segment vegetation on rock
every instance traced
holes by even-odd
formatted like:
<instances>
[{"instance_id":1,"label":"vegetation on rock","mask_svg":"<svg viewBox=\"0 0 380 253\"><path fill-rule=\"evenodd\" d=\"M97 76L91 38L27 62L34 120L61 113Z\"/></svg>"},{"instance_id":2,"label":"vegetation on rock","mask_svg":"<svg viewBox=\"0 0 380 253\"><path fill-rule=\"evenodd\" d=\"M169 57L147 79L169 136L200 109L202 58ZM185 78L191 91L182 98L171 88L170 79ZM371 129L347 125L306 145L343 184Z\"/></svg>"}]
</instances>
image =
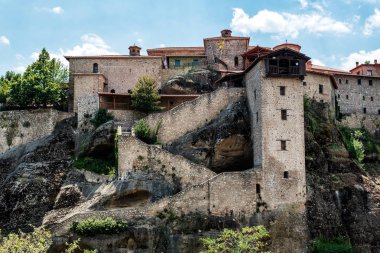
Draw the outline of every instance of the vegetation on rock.
<instances>
[{"instance_id":1,"label":"vegetation on rock","mask_svg":"<svg viewBox=\"0 0 380 253\"><path fill-rule=\"evenodd\" d=\"M96 128L105 123L109 121L114 119L114 116L110 113L109 113L107 109L101 108L99 108L95 113L93 119L92 117L91 122L95 128Z\"/></svg>"},{"instance_id":2,"label":"vegetation on rock","mask_svg":"<svg viewBox=\"0 0 380 253\"><path fill-rule=\"evenodd\" d=\"M157 137L158 133L159 130L161 126L161 122L158 123L154 128L155 129L150 129L150 128L144 119L140 119L136 124L135 123L134 130L136 137L145 142L148 144L159 144Z\"/></svg>"},{"instance_id":3,"label":"vegetation on rock","mask_svg":"<svg viewBox=\"0 0 380 253\"><path fill-rule=\"evenodd\" d=\"M341 237L337 237L337 238L331 240L321 237L315 242L313 247L311 251L311 253L352 253L353 251L352 246L350 242Z\"/></svg>"},{"instance_id":4,"label":"vegetation on rock","mask_svg":"<svg viewBox=\"0 0 380 253\"><path fill-rule=\"evenodd\" d=\"M78 235L87 236L92 236L100 234L116 234L121 233L126 231L128 227L127 223L122 221L118 221L112 218L108 217L104 219L89 219L78 222L74 222L71 227L72 231L78 234Z\"/></svg>"},{"instance_id":5,"label":"vegetation on rock","mask_svg":"<svg viewBox=\"0 0 380 253\"><path fill-rule=\"evenodd\" d=\"M246 227L240 230L236 231L228 229L224 229L222 233L215 239L208 237L201 239L203 244L204 248L201 253L228 253L232 252L241 253L252 253L265 252L269 253L270 241L270 237L269 233L264 226L255 226L253 227Z\"/></svg>"},{"instance_id":6,"label":"vegetation on rock","mask_svg":"<svg viewBox=\"0 0 380 253\"><path fill-rule=\"evenodd\" d=\"M156 111L160 109L159 105L160 103L160 96L158 93L157 88L157 84L155 80L149 77L141 77L136 84L132 91L131 97L132 101L132 107L135 109L143 112L147 112Z\"/></svg>"},{"instance_id":7,"label":"vegetation on rock","mask_svg":"<svg viewBox=\"0 0 380 253\"><path fill-rule=\"evenodd\" d=\"M107 175L115 175L116 171L116 162L114 157L110 157L109 159L104 160L91 157L79 157L78 159L74 161L73 166L78 169L82 169L90 171L98 174Z\"/></svg>"}]
</instances>

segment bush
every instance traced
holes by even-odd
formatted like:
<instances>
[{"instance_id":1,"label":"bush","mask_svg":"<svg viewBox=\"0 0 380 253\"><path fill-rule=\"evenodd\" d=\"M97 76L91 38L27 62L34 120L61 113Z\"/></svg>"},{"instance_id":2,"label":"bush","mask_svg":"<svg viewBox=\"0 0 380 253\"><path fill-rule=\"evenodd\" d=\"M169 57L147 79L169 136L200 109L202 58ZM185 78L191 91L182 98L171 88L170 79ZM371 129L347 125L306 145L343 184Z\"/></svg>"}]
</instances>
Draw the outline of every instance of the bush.
<instances>
[{"instance_id":1,"label":"bush","mask_svg":"<svg viewBox=\"0 0 380 253\"><path fill-rule=\"evenodd\" d=\"M74 222L72 225L71 230L79 235L86 236L92 236L100 234L116 234L121 233L127 231L127 223L122 221L117 221L112 218L109 217L105 219L89 219L78 222Z\"/></svg>"},{"instance_id":2,"label":"bush","mask_svg":"<svg viewBox=\"0 0 380 253\"><path fill-rule=\"evenodd\" d=\"M157 91L157 85L155 80L151 78L147 77L141 77L138 81L134 88L133 88L131 96L132 102L132 106L133 108L143 112L147 112L156 111L160 109L159 105L160 103L160 96Z\"/></svg>"},{"instance_id":3,"label":"bush","mask_svg":"<svg viewBox=\"0 0 380 253\"><path fill-rule=\"evenodd\" d=\"M92 120L91 118L91 122L95 128L96 128L105 123L109 121L114 119L114 116L110 113L109 113L107 109L106 109L101 108L97 110L93 118Z\"/></svg>"},{"instance_id":4,"label":"bush","mask_svg":"<svg viewBox=\"0 0 380 253\"><path fill-rule=\"evenodd\" d=\"M74 161L73 166L78 169L82 169L90 171L98 174L107 175L115 175L116 171L116 162L114 158L115 157L109 157L109 159L105 160L98 159L90 157L81 157Z\"/></svg>"},{"instance_id":5,"label":"bush","mask_svg":"<svg viewBox=\"0 0 380 253\"><path fill-rule=\"evenodd\" d=\"M332 240L328 240L322 237L316 241L312 250L311 253L351 253L353 252L352 245L342 237L339 237Z\"/></svg>"},{"instance_id":6,"label":"bush","mask_svg":"<svg viewBox=\"0 0 380 253\"><path fill-rule=\"evenodd\" d=\"M138 121L134 127L134 130L136 137L145 142L148 144L157 144L159 143L157 138L158 132L161 126L161 122L158 123L153 130L150 129L148 125L144 119L142 119Z\"/></svg>"},{"instance_id":7,"label":"bush","mask_svg":"<svg viewBox=\"0 0 380 253\"><path fill-rule=\"evenodd\" d=\"M228 253L232 252L247 253L265 252L269 253L270 239L269 233L264 226L256 226L254 227L246 227L241 230L236 231L228 229L224 229L222 233L215 239L209 237L203 238L201 240L205 249L200 253Z\"/></svg>"}]
</instances>

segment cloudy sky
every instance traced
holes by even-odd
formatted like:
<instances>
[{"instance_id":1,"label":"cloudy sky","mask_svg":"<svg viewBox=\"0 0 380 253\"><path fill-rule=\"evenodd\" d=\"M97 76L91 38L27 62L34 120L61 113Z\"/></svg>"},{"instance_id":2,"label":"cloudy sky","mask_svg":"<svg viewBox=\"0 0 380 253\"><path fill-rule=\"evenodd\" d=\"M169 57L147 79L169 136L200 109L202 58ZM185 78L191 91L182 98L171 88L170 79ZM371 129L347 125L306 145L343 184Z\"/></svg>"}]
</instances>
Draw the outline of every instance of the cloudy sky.
<instances>
[{"instance_id":1,"label":"cloudy sky","mask_svg":"<svg viewBox=\"0 0 380 253\"><path fill-rule=\"evenodd\" d=\"M138 44L144 49L168 46L201 46L205 37L218 36L221 29L230 28L234 35L245 35L251 37L250 45L274 46L286 41L302 45L302 51L313 59L314 63L349 70L357 61L362 62L369 60L380 59L380 0L180 0L68 0L0 0L0 75L9 69L20 73L34 60L40 50L45 46L54 57L58 57L64 61L61 55L127 54L129 45Z\"/></svg>"}]
</instances>

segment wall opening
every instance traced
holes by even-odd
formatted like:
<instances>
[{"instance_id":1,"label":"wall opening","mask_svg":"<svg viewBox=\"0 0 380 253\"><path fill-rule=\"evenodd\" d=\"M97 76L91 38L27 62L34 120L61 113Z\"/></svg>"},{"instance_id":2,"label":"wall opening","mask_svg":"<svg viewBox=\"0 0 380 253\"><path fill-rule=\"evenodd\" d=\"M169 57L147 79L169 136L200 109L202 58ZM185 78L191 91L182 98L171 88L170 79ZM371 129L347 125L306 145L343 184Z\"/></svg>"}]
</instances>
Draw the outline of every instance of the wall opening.
<instances>
[{"instance_id":1,"label":"wall opening","mask_svg":"<svg viewBox=\"0 0 380 253\"><path fill-rule=\"evenodd\" d=\"M238 67L239 65L239 60L237 56L235 56L234 59L234 63L235 67Z\"/></svg>"},{"instance_id":2,"label":"wall opening","mask_svg":"<svg viewBox=\"0 0 380 253\"><path fill-rule=\"evenodd\" d=\"M287 110L286 109L282 109L281 112L281 119L283 120L287 120Z\"/></svg>"},{"instance_id":3,"label":"wall opening","mask_svg":"<svg viewBox=\"0 0 380 253\"><path fill-rule=\"evenodd\" d=\"M261 193L261 189L260 184L256 184L256 193L259 194Z\"/></svg>"},{"instance_id":4,"label":"wall opening","mask_svg":"<svg viewBox=\"0 0 380 253\"><path fill-rule=\"evenodd\" d=\"M363 108L363 112L365 115L367 111L365 107Z\"/></svg>"},{"instance_id":5,"label":"wall opening","mask_svg":"<svg viewBox=\"0 0 380 253\"><path fill-rule=\"evenodd\" d=\"M323 94L323 85L321 84L319 84L319 94Z\"/></svg>"},{"instance_id":6,"label":"wall opening","mask_svg":"<svg viewBox=\"0 0 380 253\"><path fill-rule=\"evenodd\" d=\"M285 96L285 86L280 86L280 94L281 96Z\"/></svg>"},{"instance_id":7,"label":"wall opening","mask_svg":"<svg viewBox=\"0 0 380 253\"><path fill-rule=\"evenodd\" d=\"M282 140L280 141L281 145L281 150L284 150L282 151L287 150L286 147L287 149L286 145L286 141L284 140Z\"/></svg>"},{"instance_id":8,"label":"wall opening","mask_svg":"<svg viewBox=\"0 0 380 253\"><path fill-rule=\"evenodd\" d=\"M99 64L95 63L93 65L93 73L98 73L98 65Z\"/></svg>"},{"instance_id":9,"label":"wall opening","mask_svg":"<svg viewBox=\"0 0 380 253\"><path fill-rule=\"evenodd\" d=\"M284 178L287 178L285 179L289 178L289 172L288 171L284 171L284 176L283 174Z\"/></svg>"}]
</instances>

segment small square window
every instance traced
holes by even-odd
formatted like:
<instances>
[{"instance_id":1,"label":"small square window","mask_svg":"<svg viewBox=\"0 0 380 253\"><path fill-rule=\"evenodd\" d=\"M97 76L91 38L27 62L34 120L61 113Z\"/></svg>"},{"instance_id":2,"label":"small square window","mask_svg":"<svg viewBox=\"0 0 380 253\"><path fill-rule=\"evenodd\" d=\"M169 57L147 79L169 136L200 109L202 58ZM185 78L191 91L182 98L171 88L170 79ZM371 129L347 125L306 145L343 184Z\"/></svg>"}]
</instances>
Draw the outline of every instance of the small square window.
<instances>
[{"instance_id":1,"label":"small square window","mask_svg":"<svg viewBox=\"0 0 380 253\"><path fill-rule=\"evenodd\" d=\"M342 82L341 78L340 80L339 78L339 84L343 83Z\"/></svg>"},{"instance_id":2,"label":"small square window","mask_svg":"<svg viewBox=\"0 0 380 253\"><path fill-rule=\"evenodd\" d=\"M373 97L371 97L370 100L373 101Z\"/></svg>"},{"instance_id":3,"label":"small square window","mask_svg":"<svg viewBox=\"0 0 380 253\"><path fill-rule=\"evenodd\" d=\"M323 94L323 85L321 84L319 84L319 94Z\"/></svg>"},{"instance_id":4,"label":"small square window","mask_svg":"<svg viewBox=\"0 0 380 253\"><path fill-rule=\"evenodd\" d=\"M378 113L380 116L380 110L379 108Z\"/></svg>"},{"instance_id":5,"label":"small square window","mask_svg":"<svg viewBox=\"0 0 380 253\"><path fill-rule=\"evenodd\" d=\"M338 99L340 99L340 94L338 94Z\"/></svg>"},{"instance_id":6,"label":"small square window","mask_svg":"<svg viewBox=\"0 0 380 253\"><path fill-rule=\"evenodd\" d=\"M261 189L260 184L256 184L256 192L258 195L261 191Z\"/></svg>"},{"instance_id":7,"label":"small square window","mask_svg":"<svg viewBox=\"0 0 380 253\"><path fill-rule=\"evenodd\" d=\"M281 111L281 119L283 120L287 120L287 110L283 109Z\"/></svg>"},{"instance_id":8,"label":"small square window","mask_svg":"<svg viewBox=\"0 0 380 253\"><path fill-rule=\"evenodd\" d=\"M372 70L367 70L367 76L372 76Z\"/></svg>"},{"instance_id":9,"label":"small square window","mask_svg":"<svg viewBox=\"0 0 380 253\"><path fill-rule=\"evenodd\" d=\"M286 141L284 140L282 140L280 141L281 145L281 150L286 150Z\"/></svg>"},{"instance_id":10,"label":"small square window","mask_svg":"<svg viewBox=\"0 0 380 253\"><path fill-rule=\"evenodd\" d=\"M280 94L281 96L285 96L285 86L280 86Z\"/></svg>"},{"instance_id":11,"label":"small square window","mask_svg":"<svg viewBox=\"0 0 380 253\"><path fill-rule=\"evenodd\" d=\"M365 101L365 96L363 96L363 101Z\"/></svg>"},{"instance_id":12,"label":"small square window","mask_svg":"<svg viewBox=\"0 0 380 253\"><path fill-rule=\"evenodd\" d=\"M349 96L347 94L346 97L347 101L349 98Z\"/></svg>"},{"instance_id":13,"label":"small square window","mask_svg":"<svg viewBox=\"0 0 380 253\"><path fill-rule=\"evenodd\" d=\"M256 121L257 123L259 119L259 115L258 114L260 113L256 112Z\"/></svg>"},{"instance_id":14,"label":"small square window","mask_svg":"<svg viewBox=\"0 0 380 253\"><path fill-rule=\"evenodd\" d=\"M179 59L175 59L175 67L180 67L181 65L181 61Z\"/></svg>"},{"instance_id":15,"label":"small square window","mask_svg":"<svg viewBox=\"0 0 380 253\"><path fill-rule=\"evenodd\" d=\"M284 178L287 178L285 179L289 178L289 172L288 171L284 171Z\"/></svg>"},{"instance_id":16,"label":"small square window","mask_svg":"<svg viewBox=\"0 0 380 253\"><path fill-rule=\"evenodd\" d=\"M361 79L358 79L357 81L358 85L361 85Z\"/></svg>"},{"instance_id":17,"label":"small square window","mask_svg":"<svg viewBox=\"0 0 380 253\"><path fill-rule=\"evenodd\" d=\"M363 112L365 115L367 111L365 107L363 108Z\"/></svg>"},{"instance_id":18,"label":"small square window","mask_svg":"<svg viewBox=\"0 0 380 253\"><path fill-rule=\"evenodd\" d=\"M349 81L348 80L347 78L345 82L347 85Z\"/></svg>"},{"instance_id":19,"label":"small square window","mask_svg":"<svg viewBox=\"0 0 380 253\"><path fill-rule=\"evenodd\" d=\"M372 86L373 85L373 81L371 80L367 81L369 82L369 86Z\"/></svg>"},{"instance_id":20,"label":"small square window","mask_svg":"<svg viewBox=\"0 0 380 253\"><path fill-rule=\"evenodd\" d=\"M256 101L256 90L254 90L254 98Z\"/></svg>"},{"instance_id":21,"label":"small square window","mask_svg":"<svg viewBox=\"0 0 380 253\"><path fill-rule=\"evenodd\" d=\"M304 80L303 85L303 86L307 86L307 84Z\"/></svg>"}]
</instances>

